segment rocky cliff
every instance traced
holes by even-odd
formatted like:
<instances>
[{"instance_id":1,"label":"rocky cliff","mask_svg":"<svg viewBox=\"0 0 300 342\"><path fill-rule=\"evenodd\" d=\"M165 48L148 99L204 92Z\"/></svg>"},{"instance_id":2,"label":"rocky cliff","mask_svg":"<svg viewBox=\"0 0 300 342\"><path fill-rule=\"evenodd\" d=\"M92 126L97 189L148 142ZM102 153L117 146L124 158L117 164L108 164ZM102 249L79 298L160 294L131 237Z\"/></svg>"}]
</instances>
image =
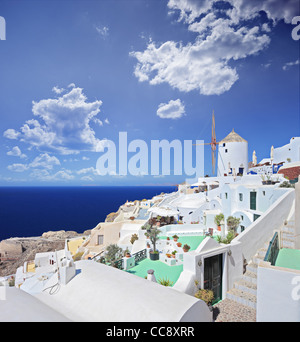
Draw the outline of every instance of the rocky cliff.
<instances>
[{"instance_id":1,"label":"rocky cliff","mask_svg":"<svg viewBox=\"0 0 300 342\"><path fill-rule=\"evenodd\" d=\"M0 277L15 274L17 268L23 265L27 261L34 260L36 253L41 253L64 249L66 239L84 235L85 236L90 235L90 231L86 231L81 234L73 231L66 231L62 230L60 231L50 231L45 233L40 237L16 238L12 238L0 241Z\"/></svg>"}]
</instances>

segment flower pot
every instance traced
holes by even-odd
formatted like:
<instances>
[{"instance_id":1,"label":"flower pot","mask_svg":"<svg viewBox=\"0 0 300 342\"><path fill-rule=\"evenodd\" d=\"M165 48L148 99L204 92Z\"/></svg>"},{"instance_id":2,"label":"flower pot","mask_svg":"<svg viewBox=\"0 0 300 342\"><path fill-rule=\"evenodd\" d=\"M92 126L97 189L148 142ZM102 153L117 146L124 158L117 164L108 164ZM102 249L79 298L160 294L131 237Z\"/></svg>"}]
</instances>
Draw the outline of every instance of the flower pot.
<instances>
[{"instance_id":1,"label":"flower pot","mask_svg":"<svg viewBox=\"0 0 300 342\"><path fill-rule=\"evenodd\" d=\"M179 241L177 244L178 247L181 247L182 245Z\"/></svg>"},{"instance_id":2,"label":"flower pot","mask_svg":"<svg viewBox=\"0 0 300 342\"><path fill-rule=\"evenodd\" d=\"M130 253L126 253L126 256L127 258L131 257Z\"/></svg>"},{"instance_id":3,"label":"flower pot","mask_svg":"<svg viewBox=\"0 0 300 342\"><path fill-rule=\"evenodd\" d=\"M173 239L175 243L176 242L178 241L178 238L175 238Z\"/></svg>"},{"instance_id":4,"label":"flower pot","mask_svg":"<svg viewBox=\"0 0 300 342\"><path fill-rule=\"evenodd\" d=\"M218 232L219 231L221 231L221 226L219 224L217 227Z\"/></svg>"},{"instance_id":5,"label":"flower pot","mask_svg":"<svg viewBox=\"0 0 300 342\"><path fill-rule=\"evenodd\" d=\"M183 249L183 250L185 253L189 251L189 249Z\"/></svg>"},{"instance_id":6,"label":"flower pot","mask_svg":"<svg viewBox=\"0 0 300 342\"><path fill-rule=\"evenodd\" d=\"M159 253L150 252L150 260L155 261L159 260Z\"/></svg>"}]
</instances>

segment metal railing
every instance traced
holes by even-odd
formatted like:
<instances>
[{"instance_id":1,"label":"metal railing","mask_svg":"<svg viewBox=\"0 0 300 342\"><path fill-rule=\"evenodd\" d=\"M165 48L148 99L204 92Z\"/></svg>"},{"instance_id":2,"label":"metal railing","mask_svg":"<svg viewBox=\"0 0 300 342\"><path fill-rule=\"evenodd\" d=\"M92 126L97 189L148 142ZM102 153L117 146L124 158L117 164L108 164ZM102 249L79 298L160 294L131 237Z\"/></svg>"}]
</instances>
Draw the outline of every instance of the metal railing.
<instances>
[{"instance_id":1,"label":"metal railing","mask_svg":"<svg viewBox=\"0 0 300 342\"><path fill-rule=\"evenodd\" d=\"M147 258L147 253L146 249L144 249L132 255L134 258L135 256L135 263L136 263L143 260Z\"/></svg>"},{"instance_id":2,"label":"metal railing","mask_svg":"<svg viewBox=\"0 0 300 342\"><path fill-rule=\"evenodd\" d=\"M273 237L269 244L269 246L267 252L265 256L264 261L270 262L272 266L274 266L279 252L280 247L279 246L279 237L278 232L276 232Z\"/></svg>"}]
</instances>

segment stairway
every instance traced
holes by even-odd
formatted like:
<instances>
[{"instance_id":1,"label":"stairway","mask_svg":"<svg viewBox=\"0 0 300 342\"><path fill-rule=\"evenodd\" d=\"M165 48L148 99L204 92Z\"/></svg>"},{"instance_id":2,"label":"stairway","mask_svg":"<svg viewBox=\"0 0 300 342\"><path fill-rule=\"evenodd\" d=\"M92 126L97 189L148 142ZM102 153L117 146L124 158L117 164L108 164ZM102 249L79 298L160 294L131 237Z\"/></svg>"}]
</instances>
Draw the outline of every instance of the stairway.
<instances>
[{"instance_id":1,"label":"stairway","mask_svg":"<svg viewBox=\"0 0 300 342\"><path fill-rule=\"evenodd\" d=\"M281 230L281 248L286 248L295 249L295 221L293 220L289 220L286 225L283 226Z\"/></svg>"},{"instance_id":2,"label":"stairway","mask_svg":"<svg viewBox=\"0 0 300 342\"><path fill-rule=\"evenodd\" d=\"M273 238L271 237L268 242L264 244L263 248L259 249L252 259L246 267L246 271L242 277L239 281L235 282L233 288L227 292L227 298L254 309L256 309L256 304L257 300L256 296L257 292L257 272L259 263L264 260L266 254L269 246L269 241ZM295 220L289 220L286 224L282 226L280 235L281 237L281 248L295 248Z\"/></svg>"}]
</instances>

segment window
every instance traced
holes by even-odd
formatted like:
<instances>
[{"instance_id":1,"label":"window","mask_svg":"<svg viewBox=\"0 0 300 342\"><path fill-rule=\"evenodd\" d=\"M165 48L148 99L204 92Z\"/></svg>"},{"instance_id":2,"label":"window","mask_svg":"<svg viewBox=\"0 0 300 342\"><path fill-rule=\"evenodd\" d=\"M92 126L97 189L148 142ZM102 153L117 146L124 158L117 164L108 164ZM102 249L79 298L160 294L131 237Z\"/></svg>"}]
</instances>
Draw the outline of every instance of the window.
<instances>
[{"instance_id":1,"label":"window","mask_svg":"<svg viewBox=\"0 0 300 342\"><path fill-rule=\"evenodd\" d=\"M260 215L254 214L253 219L255 222L260 216Z\"/></svg>"},{"instance_id":2,"label":"window","mask_svg":"<svg viewBox=\"0 0 300 342\"><path fill-rule=\"evenodd\" d=\"M244 218L242 214L241 217L242 222Z\"/></svg>"},{"instance_id":3,"label":"window","mask_svg":"<svg viewBox=\"0 0 300 342\"><path fill-rule=\"evenodd\" d=\"M228 193L225 193L225 199L228 199Z\"/></svg>"},{"instance_id":4,"label":"window","mask_svg":"<svg viewBox=\"0 0 300 342\"><path fill-rule=\"evenodd\" d=\"M225 153L229 152L228 151L228 149L225 149Z\"/></svg>"},{"instance_id":5,"label":"window","mask_svg":"<svg viewBox=\"0 0 300 342\"><path fill-rule=\"evenodd\" d=\"M227 144L223 143L223 147L227 146L225 145Z\"/></svg>"},{"instance_id":6,"label":"window","mask_svg":"<svg viewBox=\"0 0 300 342\"><path fill-rule=\"evenodd\" d=\"M265 191L263 191L263 196L265 196Z\"/></svg>"},{"instance_id":7,"label":"window","mask_svg":"<svg viewBox=\"0 0 300 342\"><path fill-rule=\"evenodd\" d=\"M245 229L245 227L241 225L240 228L241 228L241 232L243 232Z\"/></svg>"},{"instance_id":8,"label":"window","mask_svg":"<svg viewBox=\"0 0 300 342\"><path fill-rule=\"evenodd\" d=\"M239 201L243 201L243 194L241 193L239 193Z\"/></svg>"},{"instance_id":9,"label":"window","mask_svg":"<svg viewBox=\"0 0 300 342\"><path fill-rule=\"evenodd\" d=\"M102 245L104 241L104 236L102 235L98 235L98 245Z\"/></svg>"}]
</instances>

